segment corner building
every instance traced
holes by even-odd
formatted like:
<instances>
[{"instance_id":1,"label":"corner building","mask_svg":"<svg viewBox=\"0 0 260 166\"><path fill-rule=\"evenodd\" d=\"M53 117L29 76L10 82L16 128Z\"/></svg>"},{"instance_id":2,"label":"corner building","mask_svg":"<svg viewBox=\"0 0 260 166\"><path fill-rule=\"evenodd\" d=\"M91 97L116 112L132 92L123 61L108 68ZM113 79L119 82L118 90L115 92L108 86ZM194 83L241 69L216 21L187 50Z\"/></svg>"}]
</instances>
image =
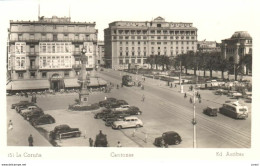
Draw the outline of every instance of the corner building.
<instances>
[{"instance_id":1,"label":"corner building","mask_svg":"<svg viewBox=\"0 0 260 166\"><path fill-rule=\"evenodd\" d=\"M86 49L87 62L86 67L89 72L95 67L95 55L97 44L97 37L98 31L95 27L95 23L79 22L72 22L69 17L58 17L54 16L51 18L38 17L38 21L10 21L10 27L8 30L9 34L8 39L8 71L10 79L15 83L15 87L11 88L14 90L33 89L38 89L33 85L36 84L44 89L50 89L57 90L69 87L79 86L77 81L81 66L80 56L82 48L85 47ZM25 84L30 84L29 81L33 82L30 86L26 87Z\"/></svg>"},{"instance_id":2,"label":"corner building","mask_svg":"<svg viewBox=\"0 0 260 166\"><path fill-rule=\"evenodd\" d=\"M122 69L127 68L129 64L142 67L147 66L146 61L147 57L151 55L158 55L175 56L179 54L185 53L188 51L197 51L197 28L193 27L192 23L172 22L166 22L164 18L158 17L151 21L138 22L126 21L118 21L110 23L108 28L104 30L105 56L105 62L106 66L116 69Z\"/></svg>"}]
</instances>

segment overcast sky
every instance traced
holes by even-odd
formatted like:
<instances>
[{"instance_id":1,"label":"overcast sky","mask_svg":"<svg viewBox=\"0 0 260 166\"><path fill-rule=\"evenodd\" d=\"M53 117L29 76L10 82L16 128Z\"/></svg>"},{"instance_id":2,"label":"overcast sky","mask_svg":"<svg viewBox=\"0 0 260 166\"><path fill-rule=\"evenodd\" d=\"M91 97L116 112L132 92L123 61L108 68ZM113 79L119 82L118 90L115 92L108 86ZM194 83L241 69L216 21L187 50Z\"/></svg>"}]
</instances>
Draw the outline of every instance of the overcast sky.
<instances>
[{"instance_id":1,"label":"overcast sky","mask_svg":"<svg viewBox=\"0 0 260 166\"><path fill-rule=\"evenodd\" d=\"M198 40L205 40L221 42L221 40L231 37L235 31L248 31L253 38L255 20L257 20L256 13L258 9L256 7L257 5L256 0L217 0L213 1L207 0L140 0L61 0L23 0L17 1L11 0L1 1L1 12L8 13L1 16L2 17L3 27L6 30L9 25L9 20L38 20L38 5L40 1L40 16L50 17L54 15L59 16L57 17L69 16L69 7L72 21L96 22L96 27L99 31L98 39L103 41L103 30L108 27L109 22L124 20L122 21L150 21L158 16L160 16L171 22L192 22L194 27L198 28Z\"/></svg>"}]
</instances>

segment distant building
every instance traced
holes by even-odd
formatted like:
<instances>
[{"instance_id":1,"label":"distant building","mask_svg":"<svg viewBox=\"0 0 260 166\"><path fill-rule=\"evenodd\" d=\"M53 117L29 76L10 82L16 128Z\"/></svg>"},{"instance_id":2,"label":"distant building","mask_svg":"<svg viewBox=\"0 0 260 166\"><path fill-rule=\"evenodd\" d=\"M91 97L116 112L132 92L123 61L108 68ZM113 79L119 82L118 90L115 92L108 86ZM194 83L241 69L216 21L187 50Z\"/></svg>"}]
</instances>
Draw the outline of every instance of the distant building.
<instances>
[{"instance_id":1,"label":"distant building","mask_svg":"<svg viewBox=\"0 0 260 166\"><path fill-rule=\"evenodd\" d=\"M232 62L236 64L239 64L240 59L245 56L252 56L252 38L248 32L246 31L238 31L234 33L231 38L226 39L222 40L221 50L222 52L223 58L225 58ZM246 70L246 66L242 65L244 69L244 74Z\"/></svg>"},{"instance_id":2,"label":"distant building","mask_svg":"<svg viewBox=\"0 0 260 166\"><path fill-rule=\"evenodd\" d=\"M129 64L137 66L143 66L147 65L145 60L151 55L160 55L175 56L182 53L186 53L188 51L197 51L197 28L193 27L192 23L172 22L166 22L164 18L158 17L151 21L136 22L132 21L118 21L110 23L108 28L104 30L105 48L105 60L106 66L111 68L118 69L126 68Z\"/></svg>"},{"instance_id":3,"label":"distant building","mask_svg":"<svg viewBox=\"0 0 260 166\"><path fill-rule=\"evenodd\" d=\"M104 66L105 62L104 64L104 41L98 41L97 46L98 47L97 52L96 61L96 65L100 67L100 66Z\"/></svg>"},{"instance_id":4,"label":"distant building","mask_svg":"<svg viewBox=\"0 0 260 166\"><path fill-rule=\"evenodd\" d=\"M220 44L215 41L206 41L206 39L202 41L198 41L197 50L197 51L204 52L221 52L221 49Z\"/></svg>"},{"instance_id":5,"label":"distant building","mask_svg":"<svg viewBox=\"0 0 260 166\"><path fill-rule=\"evenodd\" d=\"M89 72L95 67L95 53L97 49L97 37L98 31L95 27L95 22L91 23L87 22L72 22L69 17L63 17L61 18L54 16L51 18L39 17L38 21L10 21L10 27L8 30L9 34L8 38L8 71L10 78L14 83L12 88L13 90L34 89L48 89L59 90L68 87L79 86L77 79L80 71L81 65L80 57L82 48L86 48L87 63L86 67Z\"/></svg>"}]
</instances>

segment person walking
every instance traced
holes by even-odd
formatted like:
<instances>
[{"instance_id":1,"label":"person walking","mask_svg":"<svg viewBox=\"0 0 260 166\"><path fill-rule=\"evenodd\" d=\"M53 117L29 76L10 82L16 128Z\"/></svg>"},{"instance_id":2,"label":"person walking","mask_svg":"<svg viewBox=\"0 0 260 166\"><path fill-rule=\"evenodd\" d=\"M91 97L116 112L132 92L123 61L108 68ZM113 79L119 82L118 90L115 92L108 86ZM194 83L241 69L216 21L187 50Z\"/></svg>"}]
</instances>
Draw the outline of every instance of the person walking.
<instances>
[{"instance_id":1,"label":"person walking","mask_svg":"<svg viewBox=\"0 0 260 166\"><path fill-rule=\"evenodd\" d=\"M33 146L33 138L31 134L30 135L28 138L29 146Z\"/></svg>"},{"instance_id":2,"label":"person walking","mask_svg":"<svg viewBox=\"0 0 260 166\"><path fill-rule=\"evenodd\" d=\"M146 101L145 100L145 95L143 93L142 98L142 102Z\"/></svg>"},{"instance_id":3,"label":"person walking","mask_svg":"<svg viewBox=\"0 0 260 166\"><path fill-rule=\"evenodd\" d=\"M120 144L120 140L119 142L118 140L117 147L122 147L121 142Z\"/></svg>"},{"instance_id":4,"label":"person walking","mask_svg":"<svg viewBox=\"0 0 260 166\"><path fill-rule=\"evenodd\" d=\"M93 147L93 139L91 138L89 138L89 146L92 147Z\"/></svg>"},{"instance_id":5,"label":"person walking","mask_svg":"<svg viewBox=\"0 0 260 166\"><path fill-rule=\"evenodd\" d=\"M184 98L188 97L187 96L186 92L184 95Z\"/></svg>"},{"instance_id":6,"label":"person walking","mask_svg":"<svg viewBox=\"0 0 260 166\"><path fill-rule=\"evenodd\" d=\"M192 103L192 98L190 98L190 103Z\"/></svg>"},{"instance_id":7,"label":"person walking","mask_svg":"<svg viewBox=\"0 0 260 166\"><path fill-rule=\"evenodd\" d=\"M107 100L107 96L106 95L104 99Z\"/></svg>"},{"instance_id":8,"label":"person walking","mask_svg":"<svg viewBox=\"0 0 260 166\"><path fill-rule=\"evenodd\" d=\"M13 128L13 124L11 120L9 120L8 127L9 130L11 131Z\"/></svg>"}]
</instances>

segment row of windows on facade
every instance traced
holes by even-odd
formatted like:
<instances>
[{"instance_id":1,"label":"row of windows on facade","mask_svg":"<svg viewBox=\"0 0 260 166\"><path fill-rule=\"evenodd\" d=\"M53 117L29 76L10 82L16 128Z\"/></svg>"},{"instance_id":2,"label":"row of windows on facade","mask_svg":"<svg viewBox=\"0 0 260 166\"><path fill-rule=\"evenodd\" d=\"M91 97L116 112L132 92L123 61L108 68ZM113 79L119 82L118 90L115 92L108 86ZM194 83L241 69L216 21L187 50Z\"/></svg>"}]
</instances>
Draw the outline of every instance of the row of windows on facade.
<instances>
[{"instance_id":1,"label":"row of windows on facade","mask_svg":"<svg viewBox=\"0 0 260 166\"><path fill-rule=\"evenodd\" d=\"M155 36L151 36L150 39L155 39L161 40L174 39L174 37L172 36L168 37L170 36L158 36L155 38ZM134 36L128 37L130 36L113 36L113 39L126 39L124 40L132 39L136 39L136 37ZM183 36L175 36L175 39L195 39L195 38L193 35L192 37L186 36L186 38ZM137 39L142 39L147 40L148 37L146 36L137 36Z\"/></svg>"},{"instance_id":2,"label":"row of windows on facade","mask_svg":"<svg viewBox=\"0 0 260 166\"><path fill-rule=\"evenodd\" d=\"M182 31L180 30L176 31L162 30L164 31L160 30L156 30L158 31L152 30L148 31L146 30L140 31L142 30L136 30L138 31L132 30L118 30L118 33L121 34L147 34L147 32L150 32L150 34L156 34L154 33L161 34L169 34L169 32L172 36L173 34L178 35L180 34L183 35L187 34L185 35L195 35L195 31ZM117 30L114 30L114 34L117 34Z\"/></svg>"},{"instance_id":3,"label":"row of windows on facade","mask_svg":"<svg viewBox=\"0 0 260 166\"><path fill-rule=\"evenodd\" d=\"M73 37L69 37L70 35L70 34L63 34L63 39L62 37L58 37L58 35L54 34L48 34L53 36L52 37L51 39L50 35L47 39L46 35L47 37L46 33L43 33L38 37L36 39L34 34L30 34L29 38L28 36L27 38L26 35L26 33L24 33L25 35L21 34L18 34L18 40L88 40L95 39L95 35L94 38L92 35L92 37L88 34L84 35L86 34L74 34L74 35L74 39ZM71 36L72 35L73 35L72 33Z\"/></svg>"},{"instance_id":4,"label":"row of windows on facade","mask_svg":"<svg viewBox=\"0 0 260 166\"><path fill-rule=\"evenodd\" d=\"M18 77L19 79L23 79L24 77L24 73L22 72L18 72ZM36 78L37 75L36 72L30 72L30 78ZM42 79L43 78L47 78L47 72L42 72L38 74L41 74ZM69 71L64 71L64 77L69 77ZM79 71L75 71L76 76L78 76L80 72Z\"/></svg>"},{"instance_id":5,"label":"row of windows on facade","mask_svg":"<svg viewBox=\"0 0 260 166\"><path fill-rule=\"evenodd\" d=\"M236 52L236 48L227 48L226 51L228 53L235 53ZM243 54L245 49L246 48L239 48L238 51L239 53ZM252 53L252 48L249 48L249 53Z\"/></svg>"},{"instance_id":6,"label":"row of windows on facade","mask_svg":"<svg viewBox=\"0 0 260 166\"><path fill-rule=\"evenodd\" d=\"M129 50L128 47L125 47L125 50L128 51ZM120 51L123 51L123 47L120 47ZM132 47L132 51L135 51L135 47ZM141 51L140 47L138 47L138 51ZM165 52L167 49L167 47L164 47ZM143 47L143 50L146 50L146 47ZM151 50L154 50L154 47L151 47ZM158 50L162 49L160 48L162 47L158 47ZM181 47L179 48L184 49L184 47ZM177 50L179 47L176 47ZM188 50L190 47L187 47ZM170 48L173 49L173 47ZM194 49L194 47L191 48Z\"/></svg>"},{"instance_id":7,"label":"row of windows on facade","mask_svg":"<svg viewBox=\"0 0 260 166\"><path fill-rule=\"evenodd\" d=\"M134 64L136 63L141 64L141 59L137 59L137 63L135 60L136 59L131 59L131 62L128 58L127 60L126 58L125 63L124 62L123 60L119 60L119 64L130 64L129 63L130 61L133 65ZM143 59L143 64L146 64L146 59Z\"/></svg>"},{"instance_id":8,"label":"row of windows on facade","mask_svg":"<svg viewBox=\"0 0 260 166\"><path fill-rule=\"evenodd\" d=\"M180 44L178 43L184 44L185 43L184 41L178 42L179 41L173 42L174 41L170 42L150 42L152 46L153 45L157 44L158 45L165 44L165 45L170 43L170 44L174 45L172 44ZM140 45L142 43L145 45L149 42L144 41L144 42L139 42L141 41L136 42L132 41L132 43L131 41L132 45L136 44ZM123 43L128 44L130 43L128 42L124 42L120 41L120 45L125 44ZM189 42L191 41L187 41L186 43L188 44L192 43L190 44L194 44L194 41Z\"/></svg>"},{"instance_id":9,"label":"row of windows on facade","mask_svg":"<svg viewBox=\"0 0 260 166\"><path fill-rule=\"evenodd\" d=\"M176 52L172 51L171 50L170 55L173 56L175 52L176 55L180 53L182 53L182 54L186 52L183 50L182 51L178 52L180 51L174 51ZM129 56L130 55L129 52L125 52L125 54L122 53L124 52L120 52L120 56L124 56L122 55ZM163 54L160 54L162 53L158 51L157 54L158 55L167 55L167 51L164 51ZM135 52L132 52L131 56L135 56L136 55ZM142 56L141 53L142 52L138 52L137 56ZM155 55L156 52L152 51L151 54L151 55ZM148 54L145 52L143 52L143 56L146 56ZM190 51L192 51L191 49Z\"/></svg>"}]
</instances>

